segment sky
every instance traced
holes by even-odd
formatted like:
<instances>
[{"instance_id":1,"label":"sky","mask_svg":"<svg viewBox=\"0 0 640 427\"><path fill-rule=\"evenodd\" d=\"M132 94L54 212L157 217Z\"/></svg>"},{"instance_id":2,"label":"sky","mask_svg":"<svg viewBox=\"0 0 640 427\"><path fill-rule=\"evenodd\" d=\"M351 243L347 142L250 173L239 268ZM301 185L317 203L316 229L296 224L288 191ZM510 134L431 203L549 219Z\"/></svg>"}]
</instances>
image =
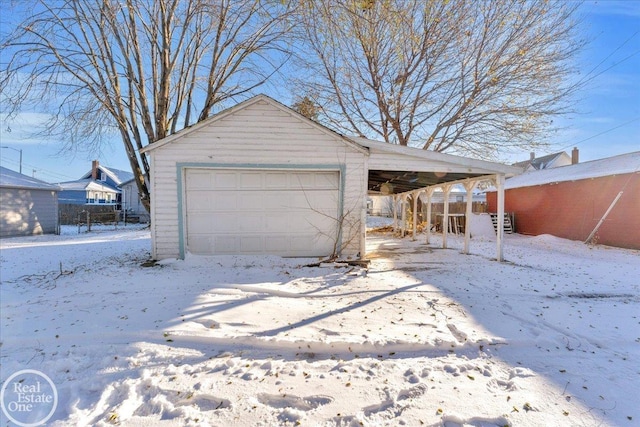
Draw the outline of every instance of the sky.
<instances>
[{"instance_id":1,"label":"sky","mask_svg":"<svg viewBox=\"0 0 640 427\"><path fill-rule=\"evenodd\" d=\"M558 119L563 130L554 136L549 150L536 152L537 156L563 151L570 152L573 147L580 149L580 161L588 161L640 150L640 0L622 1L605 1L587 1L582 6L584 34L590 42L579 59L579 66L589 82L576 101L575 108L580 112L569 119ZM98 159L103 165L122 170L131 170L121 142L116 138L102 147L101 153L62 152L62 142L53 140L33 139L26 136L38 119L37 114L25 114L11 124L2 119L0 126L0 165L18 171L20 167L20 155L22 155L22 173L49 182L60 182L78 179L91 169L91 160ZM279 91L272 93L264 88L265 93L288 105L292 103L293 95ZM529 159L529 151L523 150L504 159L511 162Z\"/></svg>"},{"instance_id":2,"label":"sky","mask_svg":"<svg viewBox=\"0 0 640 427\"><path fill-rule=\"evenodd\" d=\"M47 426L298 426L444 426L448 427L637 426L639 421L640 293L638 251L590 245L549 236L504 235L506 263L491 260L497 244L489 216L480 214L472 223L471 255L461 255L464 238L449 234L447 250L441 249L441 235L432 235L431 241L395 238L391 233L367 232L368 269L333 262L310 267L304 265L315 260L266 256L189 256L184 260L165 260L153 266L142 266L149 255L149 228L106 226L88 233L64 225L62 234L0 239L1 379L6 403L15 398L13 382L31 386L38 375L11 376L24 369L36 370L49 378L57 391L57 404L34 404L34 412L8 413L25 425L34 425L51 413ZM389 224L389 218L368 218L369 225ZM39 395L51 396L53 390L43 382ZM0 425L8 423L0 410Z\"/></svg>"}]
</instances>

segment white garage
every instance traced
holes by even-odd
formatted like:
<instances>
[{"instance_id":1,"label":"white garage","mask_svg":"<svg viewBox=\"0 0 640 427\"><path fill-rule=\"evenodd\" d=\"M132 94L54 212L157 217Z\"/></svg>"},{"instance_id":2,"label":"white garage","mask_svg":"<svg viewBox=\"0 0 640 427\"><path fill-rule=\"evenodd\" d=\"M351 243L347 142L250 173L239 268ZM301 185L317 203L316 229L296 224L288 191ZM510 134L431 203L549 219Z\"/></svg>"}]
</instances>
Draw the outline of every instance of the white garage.
<instances>
[{"instance_id":1,"label":"white garage","mask_svg":"<svg viewBox=\"0 0 640 427\"><path fill-rule=\"evenodd\" d=\"M186 168L185 176L186 251L195 254L271 254L285 256L313 256L332 253L338 230L336 220L341 207L339 171L308 170L230 169Z\"/></svg>"},{"instance_id":2,"label":"white garage","mask_svg":"<svg viewBox=\"0 0 640 427\"><path fill-rule=\"evenodd\" d=\"M206 255L235 254L266 254L307 257L361 257L365 255L367 195L389 192L403 198L424 191L431 195L434 186L451 185L456 182L471 183L494 177L498 187L515 169L504 165L341 135L301 115L267 96L259 95L142 149L141 153L150 157L151 219L152 255L154 259L183 258L189 254ZM501 259L501 248L496 258Z\"/></svg>"}]
</instances>

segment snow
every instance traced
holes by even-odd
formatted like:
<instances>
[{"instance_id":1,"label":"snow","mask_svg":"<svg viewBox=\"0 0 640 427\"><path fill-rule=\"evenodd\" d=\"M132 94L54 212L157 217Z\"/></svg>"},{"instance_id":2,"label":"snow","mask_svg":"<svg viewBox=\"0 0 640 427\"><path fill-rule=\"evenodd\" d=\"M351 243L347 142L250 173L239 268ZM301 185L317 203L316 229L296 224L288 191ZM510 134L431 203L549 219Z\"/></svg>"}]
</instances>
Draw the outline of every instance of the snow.
<instances>
[{"instance_id":1,"label":"snow","mask_svg":"<svg viewBox=\"0 0 640 427\"><path fill-rule=\"evenodd\" d=\"M579 243L550 236L505 235L505 263L494 262L495 241L484 235L471 239L471 255L462 255L463 237L448 235L449 249L441 249L440 235L432 236L431 244L372 231L366 236L371 263L367 269L339 263L307 268L310 259L241 256L195 257L149 264L149 229L129 226L123 229L104 228L87 234L68 228L63 235L14 238L0 240L1 304L1 382L20 369L37 369L51 378L58 388L59 404L48 425L199 426L263 426L286 425L325 426L538 426L543 425L634 426L640 421L640 364L640 252ZM375 219L372 224L387 224L390 219Z\"/></svg>"}]
</instances>

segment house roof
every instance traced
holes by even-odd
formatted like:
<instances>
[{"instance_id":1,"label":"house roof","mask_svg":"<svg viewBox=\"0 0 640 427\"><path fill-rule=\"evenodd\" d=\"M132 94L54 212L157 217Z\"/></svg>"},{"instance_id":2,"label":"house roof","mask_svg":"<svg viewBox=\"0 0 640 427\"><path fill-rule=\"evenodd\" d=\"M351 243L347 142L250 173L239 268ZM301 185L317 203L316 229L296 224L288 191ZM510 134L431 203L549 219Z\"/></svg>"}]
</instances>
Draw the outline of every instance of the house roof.
<instances>
[{"instance_id":1,"label":"house roof","mask_svg":"<svg viewBox=\"0 0 640 427\"><path fill-rule=\"evenodd\" d=\"M134 174L131 172L108 167L102 165L98 165L98 169L103 172L119 185L134 178ZM91 178L92 174L92 169L85 174L80 179L87 179Z\"/></svg>"},{"instance_id":2,"label":"house roof","mask_svg":"<svg viewBox=\"0 0 640 427\"><path fill-rule=\"evenodd\" d=\"M59 186L45 182L35 178L24 175L4 167L0 167L0 187L5 188L10 188L33 189L41 190L60 191L61 189Z\"/></svg>"},{"instance_id":3,"label":"house roof","mask_svg":"<svg viewBox=\"0 0 640 427\"><path fill-rule=\"evenodd\" d=\"M379 192L384 189L385 193L402 193L440 184L483 176L499 174L514 175L522 172L521 168L490 162L457 156L426 150L371 140L366 138L345 136L298 113L286 106L265 95L258 95L203 121L154 143L140 150L141 153L146 153L160 148L247 107L259 102L266 102L282 111L295 116L306 123L327 134L340 140L349 146L368 155L368 189L372 192Z\"/></svg>"},{"instance_id":4,"label":"house roof","mask_svg":"<svg viewBox=\"0 0 640 427\"><path fill-rule=\"evenodd\" d=\"M509 179L505 182L505 189L517 188L531 186L548 184L552 183L594 178L606 176L632 173L636 173L640 171L640 151L629 153L602 159L554 168L533 171L527 172Z\"/></svg>"},{"instance_id":5,"label":"house roof","mask_svg":"<svg viewBox=\"0 0 640 427\"><path fill-rule=\"evenodd\" d=\"M89 179L81 179L79 180L59 183L59 185L63 191L87 191L85 190L101 191L117 193L121 193L119 189L106 183L100 181Z\"/></svg>"},{"instance_id":6,"label":"house roof","mask_svg":"<svg viewBox=\"0 0 640 427\"><path fill-rule=\"evenodd\" d=\"M561 157L566 157L570 162L571 158L565 151L547 155L528 160L515 163L512 165L525 169L530 166L537 170L547 169L553 162L557 160Z\"/></svg>"}]
</instances>

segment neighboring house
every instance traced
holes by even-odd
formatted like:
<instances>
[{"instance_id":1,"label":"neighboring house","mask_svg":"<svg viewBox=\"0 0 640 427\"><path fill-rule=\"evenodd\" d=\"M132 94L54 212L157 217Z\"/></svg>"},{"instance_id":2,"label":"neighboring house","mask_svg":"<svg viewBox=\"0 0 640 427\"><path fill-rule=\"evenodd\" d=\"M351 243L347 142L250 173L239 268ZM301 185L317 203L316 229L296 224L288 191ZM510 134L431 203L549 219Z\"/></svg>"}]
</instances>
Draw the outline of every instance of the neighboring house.
<instances>
[{"instance_id":1,"label":"neighboring house","mask_svg":"<svg viewBox=\"0 0 640 427\"><path fill-rule=\"evenodd\" d=\"M534 152L532 152L529 160L514 163L513 166L521 167L524 172L554 168L579 163L579 152L577 148L573 148L571 157L565 151L547 155L540 157L536 157Z\"/></svg>"},{"instance_id":2,"label":"neighboring house","mask_svg":"<svg viewBox=\"0 0 640 427\"><path fill-rule=\"evenodd\" d=\"M149 214L143 205L140 198L139 190L134 178L132 178L120 185L122 205L122 209L126 214L128 216L132 216L137 217L140 222L149 222ZM147 177L145 175L145 180L148 186L149 184Z\"/></svg>"},{"instance_id":3,"label":"neighboring house","mask_svg":"<svg viewBox=\"0 0 640 427\"><path fill-rule=\"evenodd\" d=\"M393 217L393 197L385 195L369 195L367 199L367 213L370 215L386 217Z\"/></svg>"},{"instance_id":4,"label":"neighboring house","mask_svg":"<svg viewBox=\"0 0 640 427\"><path fill-rule=\"evenodd\" d=\"M0 166L0 237L7 237L46 234L59 234L58 209L58 199L59 187L31 177L16 172Z\"/></svg>"},{"instance_id":5,"label":"neighboring house","mask_svg":"<svg viewBox=\"0 0 640 427\"><path fill-rule=\"evenodd\" d=\"M594 241L607 245L625 248L640 249L640 151L603 159L550 169L525 173L507 180L505 186L505 211L515 213L516 232L533 235L548 234L573 240L585 241L610 209L595 235ZM496 213L496 192L487 192L488 210Z\"/></svg>"},{"instance_id":6,"label":"neighboring house","mask_svg":"<svg viewBox=\"0 0 640 427\"><path fill-rule=\"evenodd\" d=\"M59 185L62 189L59 196L59 204L87 205L111 205L116 209L120 209L121 199L121 194L120 185L133 178L133 173L103 166L102 167L96 159L92 163L92 169L84 175L78 180L59 183Z\"/></svg>"},{"instance_id":7,"label":"neighboring house","mask_svg":"<svg viewBox=\"0 0 640 427\"><path fill-rule=\"evenodd\" d=\"M154 259L184 258L186 254L269 254L285 256L323 257L333 254L356 257L365 253L367 194L400 194L447 182L484 179L495 176L502 181L506 175L519 173L515 167L363 139L345 137L301 115L267 96L258 95L195 125L154 143L140 150L151 159L151 227L152 255ZM498 260L503 259L499 242Z\"/></svg>"},{"instance_id":8,"label":"neighboring house","mask_svg":"<svg viewBox=\"0 0 640 427\"><path fill-rule=\"evenodd\" d=\"M90 179L81 179L81 180L59 183L59 186L63 189L60 193L59 200L59 204L88 205L110 205L116 208L119 202L121 192L118 188L102 182Z\"/></svg>"}]
</instances>

